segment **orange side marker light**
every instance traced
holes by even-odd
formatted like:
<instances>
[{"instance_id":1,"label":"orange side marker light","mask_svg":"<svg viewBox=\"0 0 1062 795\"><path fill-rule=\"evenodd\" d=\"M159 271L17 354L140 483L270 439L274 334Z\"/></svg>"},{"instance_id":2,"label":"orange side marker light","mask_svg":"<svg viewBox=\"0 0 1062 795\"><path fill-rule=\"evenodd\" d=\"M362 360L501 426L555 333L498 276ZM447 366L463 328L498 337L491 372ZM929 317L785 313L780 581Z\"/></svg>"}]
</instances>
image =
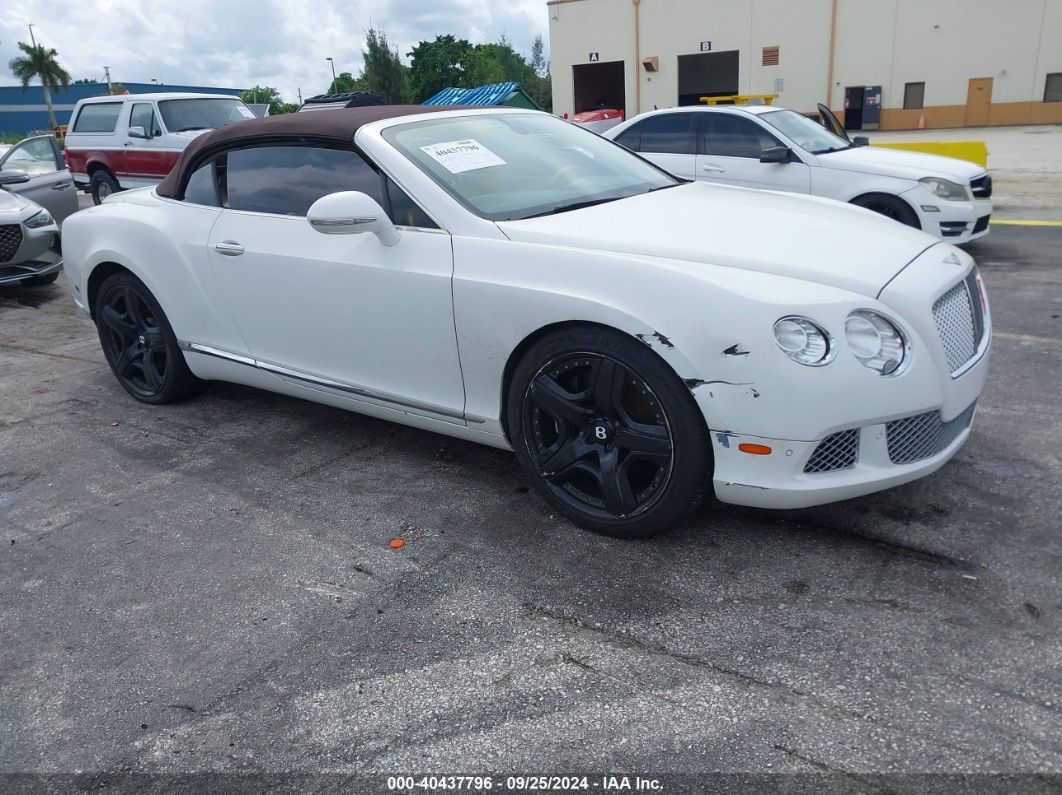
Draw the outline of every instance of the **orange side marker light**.
<instances>
[{"instance_id":1,"label":"orange side marker light","mask_svg":"<svg viewBox=\"0 0 1062 795\"><path fill-rule=\"evenodd\" d=\"M738 449L742 452L753 455L770 455L772 452L772 448L761 444L745 443L738 444Z\"/></svg>"}]
</instances>

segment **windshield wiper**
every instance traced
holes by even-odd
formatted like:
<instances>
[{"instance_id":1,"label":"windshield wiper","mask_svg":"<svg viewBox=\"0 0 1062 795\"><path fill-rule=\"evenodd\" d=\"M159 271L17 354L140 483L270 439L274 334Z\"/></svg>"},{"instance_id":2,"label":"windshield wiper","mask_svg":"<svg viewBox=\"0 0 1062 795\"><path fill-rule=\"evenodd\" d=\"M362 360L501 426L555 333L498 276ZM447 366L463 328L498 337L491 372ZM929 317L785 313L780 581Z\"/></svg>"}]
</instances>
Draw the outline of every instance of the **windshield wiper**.
<instances>
[{"instance_id":1,"label":"windshield wiper","mask_svg":"<svg viewBox=\"0 0 1062 795\"><path fill-rule=\"evenodd\" d=\"M582 201L559 205L550 210L524 216L518 220L523 220L561 213L580 209L613 201L630 197L628 196L613 196L615 197L602 198Z\"/></svg>"},{"instance_id":2,"label":"windshield wiper","mask_svg":"<svg viewBox=\"0 0 1062 795\"><path fill-rule=\"evenodd\" d=\"M825 149L811 151L811 154L817 155L850 150L848 149L856 148L856 144L851 144L841 147L832 147Z\"/></svg>"},{"instance_id":3,"label":"windshield wiper","mask_svg":"<svg viewBox=\"0 0 1062 795\"><path fill-rule=\"evenodd\" d=\"M202 130L213 129L205 126L194 126L192 127L187 127L176 130L177 133L188 131Z\"/></svg>"},{"instance_id":4,"label":"windshield wiper","mask_svg":"<svg viewBox=\"0 0 1062 795\"><path fill-rule=\"evenodd\" d=\"M677 187L681 185L688 184L693 181L687 180L682 179L676 183L654 187L649 189L646 193L650 193L665 189Z\"/></svg>"}]
</instances>

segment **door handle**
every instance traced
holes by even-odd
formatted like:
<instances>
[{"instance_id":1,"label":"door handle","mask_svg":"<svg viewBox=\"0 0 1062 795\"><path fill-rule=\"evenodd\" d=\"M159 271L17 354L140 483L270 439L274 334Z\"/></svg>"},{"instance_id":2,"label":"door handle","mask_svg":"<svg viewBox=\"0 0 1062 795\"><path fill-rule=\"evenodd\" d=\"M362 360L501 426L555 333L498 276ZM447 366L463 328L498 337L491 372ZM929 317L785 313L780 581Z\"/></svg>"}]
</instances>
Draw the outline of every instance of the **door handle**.
<instances>
[{"instance_id":1,"label":"door handle","mask_svg":"<svg viewBox=\"0 0 1062 795\"><path fill-rule=\"evenodd\" d=\"M67 189L71 183L67 182L58 182L51 185L52 190L61 191Z\"/></svg>"},{"instance_id":2,"label":"door handle","mask_svg":"<svg viewBox=\"0 0 1062 795\"><path fill-rule=\"evenodd\" d=\"M125 141L127 142L124 142L123 146L128 147L133 145L133 142L129 141Z\"/></svg>"},{"instance_id":3,"label":"door handle","mask_svg":"<svg viewBox=\"0 0 1062 795\"><path fill-rule=\"evenodd\" d=\"M217 252L227 256L238 256L244 253L245 249L242 245L232 241L218 242L214 247Z\"/></svg>"},{"instance_id":4,"label":"door handle","mask_svg":"<svg viewBox=\"0 0 1062 795\"><path fill-rule=\"evenodd\" d=\"M726 169L713 165L702 165L702 171L713 173L725 173Z\"/></svg>"}]
</instances>

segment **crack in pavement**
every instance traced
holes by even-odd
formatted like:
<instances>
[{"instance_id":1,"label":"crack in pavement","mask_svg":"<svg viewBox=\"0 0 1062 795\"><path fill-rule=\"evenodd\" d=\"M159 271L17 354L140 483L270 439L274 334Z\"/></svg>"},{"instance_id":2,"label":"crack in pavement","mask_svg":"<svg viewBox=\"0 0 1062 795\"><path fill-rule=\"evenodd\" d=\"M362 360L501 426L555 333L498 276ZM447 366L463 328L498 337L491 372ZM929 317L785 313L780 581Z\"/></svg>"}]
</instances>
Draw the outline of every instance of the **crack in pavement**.
<instances>
[{"instance_id":1,"label":"crack in pavement","mask_svg":"<svg viewBox=\"0 0 1062 795\"><path fill-rule=\"evenodd\" d=\"M823 762L811 758L796 750L780 744L772 744L773 748L783 752L788 756L796 759L814 768L833 775L839 776L869 788L875 792L884 793L888 792L859 776L839 768L835 768Z\"/></svg>"}]
</instances>

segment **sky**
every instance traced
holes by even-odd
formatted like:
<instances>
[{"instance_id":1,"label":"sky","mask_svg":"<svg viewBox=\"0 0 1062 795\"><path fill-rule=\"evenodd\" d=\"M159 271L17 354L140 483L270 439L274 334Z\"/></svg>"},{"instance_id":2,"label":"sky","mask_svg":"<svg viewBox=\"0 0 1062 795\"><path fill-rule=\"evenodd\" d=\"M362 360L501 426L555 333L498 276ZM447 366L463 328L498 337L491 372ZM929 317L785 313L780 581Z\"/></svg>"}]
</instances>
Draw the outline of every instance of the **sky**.
<instances>
[{"instance_id":1,"label":"sky","mask_svg":"<svg viewBox=\"0 0 1062 795\"><path fill-rule=\"evenodd\" d=\"M365 34L370 25L385 32L391 42L398 45L402 62L409 63L407 52L418 42L449 33L476 43L494 41L506 34L516 49L528 57L535 33L541 33L548 49L548 17L546 0L344 0L338 3L307 0L56 0L38 3L8 1L0 18L0 85L17 85L7 65L18 54L17 41L29 41L29 22L37 41L57 50L60 64L75 78L103 79L103 65L109 65L112 81L147 82L156 77L161 83L229 87L271 86L279 89L286 101L296 102L299 87L304 97L325 91L331 81L331 68L325 57L333 56L337 72L360 72Z\"/></svg>"}]
</instances>

